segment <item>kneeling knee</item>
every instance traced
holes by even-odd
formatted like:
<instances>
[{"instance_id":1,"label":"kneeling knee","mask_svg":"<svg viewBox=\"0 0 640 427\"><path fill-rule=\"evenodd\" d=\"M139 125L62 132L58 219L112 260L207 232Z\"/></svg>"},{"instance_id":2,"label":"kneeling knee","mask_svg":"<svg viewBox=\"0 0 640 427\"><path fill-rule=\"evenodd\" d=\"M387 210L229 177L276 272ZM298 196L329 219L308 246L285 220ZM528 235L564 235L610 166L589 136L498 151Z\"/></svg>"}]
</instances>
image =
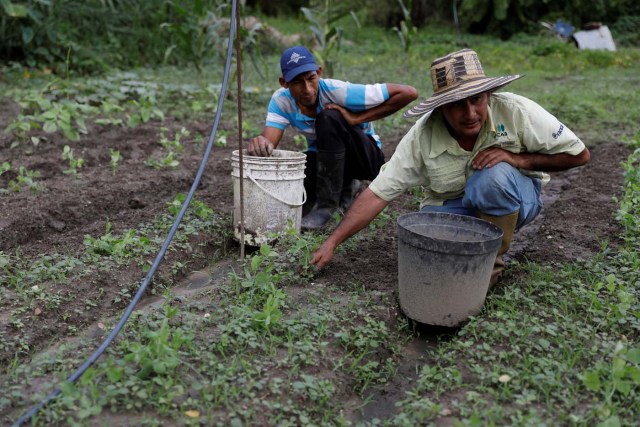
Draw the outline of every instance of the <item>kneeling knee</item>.
<instances>
[{"instance_id":1,"label":"kneeling knee","mask_svg":"<svg viewBox=\"0 0 640 427\"><path fill-rule=\"evenodd\" d=\"M509 177L513 167L506 163L502 162L492 167L476 171L468 180L465 190L465 195L466 201L476 208L480 207L484 201L498 199L509 196L511 185Z\"/></svg>"},{"instance_id":2,"label":"kneeling knee","mask_svg":"<svg viewBox=\"0 0 640 427\"><path fill-rule=\"evenodd\" d=\"M316 118L316 126L321 126L326 123L329 123L344 120L339 110L329 109L324 108L321 112L319 112Z\"/></svg>"}]
</instances>

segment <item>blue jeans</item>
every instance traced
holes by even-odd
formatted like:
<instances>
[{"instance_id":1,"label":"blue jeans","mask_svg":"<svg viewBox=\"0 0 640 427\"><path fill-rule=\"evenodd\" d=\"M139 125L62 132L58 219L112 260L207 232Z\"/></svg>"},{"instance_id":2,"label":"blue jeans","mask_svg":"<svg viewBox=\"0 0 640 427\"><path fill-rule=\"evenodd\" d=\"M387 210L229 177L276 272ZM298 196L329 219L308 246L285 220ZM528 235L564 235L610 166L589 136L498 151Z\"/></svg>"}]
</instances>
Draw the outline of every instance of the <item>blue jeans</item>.
<instances>
[{"instance_id":1,"label":"blue jeans","mask_svg":"<svg viewBox=\"0 0 640 427\"><path fill-rule=\"evenodd\" d=\"M467 181L464 196L459 198L445 201L442 206L424 206L420 212L444 212L477 217L477 211L493 216L503 216L519 211L518 217L517 228L520 228L533 220L542 210L543 204L540 196L541 192L541 180L523 175L520 171L507 163L502 162L492 167L475 171Z\"/></svg>"}]
</instances>

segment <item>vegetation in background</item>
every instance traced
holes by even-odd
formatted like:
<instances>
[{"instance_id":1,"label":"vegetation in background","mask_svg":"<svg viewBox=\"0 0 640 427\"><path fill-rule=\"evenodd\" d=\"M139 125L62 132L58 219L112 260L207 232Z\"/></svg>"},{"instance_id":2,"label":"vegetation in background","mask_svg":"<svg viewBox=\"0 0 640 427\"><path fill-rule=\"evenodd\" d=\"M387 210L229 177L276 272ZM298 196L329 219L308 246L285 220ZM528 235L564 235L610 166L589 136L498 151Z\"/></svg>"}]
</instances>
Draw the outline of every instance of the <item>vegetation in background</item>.
<instances>
[{"instance_id":1,"label":"vegetation in background","mask_svg":"<svg viewBox=\"0 0 640 427\"><path fill-rule=\"evenodd\" d=\"M581 0L566 2L533 1L527 0L463 0L460 6L460 19L466 29L474 33L483 34L487 33L498 34L504 39L508 39L517 33L523 32L534 33L540 30L539 21L544 20L550 20L561 19L580 29L583 25L594 22L600 22L609 26L614 25L619 19L629 16L640 16L640 4L633 0L618 0L614 1L596 0ZM637 27L633 32L637 34Z\"/></svg>"},{"instance_id":2,"label":"vegetation in background","mask_svg":"<svg viewBox=\"0 0 640 427\"><path fill-rule=\"evenodd\" d=\"M393 30L397 33L401 43L403 54L406 59L406 56L411 47L412 38L413 39L417 32L417 28L413 24L411 20L410 8L411 8L412 1L410 0L407 1L407 5L405 5L403 0L398 0L398 4L399 4L402 10L404 19L400 22L399 27L394 27Z\"/></svg>"},{"instance_id":3,"label":"vegetation in background","mask_svg":"<svg viewBox=\"0 0 640 427\"><path fill-rule=\"evenodd\" d=\"M304 7L300 9L311 25L309 27L314 37L315 42L311 49L316 61L323 67L327 77L333 77L334 67L334 52L339 50L342 39L343 29L336 23L349 14L357 26L360 25L353 8L359 6L353 1L349 2L330 0L314 0L311 8Z\"/></svg>"},{"instance_id":4,"label":"vegetation in background","mask_svg":"<svg viewBox=\"0 0 640 427\"><path fill-rule=\"evenodd\" d=\"M191 64L201 71L205 65L215 62L224 51L230 0L167 1L163 0L134 1L98 0L1 0L0 5L0 63L15 62L33 68L48 69L61 75L71 72L89 74L115 68L121 69L162 64L184 65ZM618 45L638 45L640 4L634 0L551 2L543 0L466 0L460 3L460 21L463 28L473 32L499 34L506 38L522 32L533 34L540 33L539 20L564 19L579 28L586 23L596 21L609 25ZM379 5L362 10L363 0L336 1L330 0L290 0L278 3L278 15L288 10L291 17L299 14L311 24L311 35L319 59L331 72L332 56L340 46L343 25L354 26L340 19L352 13L355 22L381 22L388 28L397 27L404 38L404 50L408 49L408 36L412 27L452 26L451 2L440 0L415 0L406 3L406 8L396 0L381 0ZM243 42L254 60L270 49L278 52L282 48L260 28L242 31ZM268 2L250 0L242 10L243 16L272 10ZM403 21L408 31L402 30Z\"/></svg>"}]
</instances>

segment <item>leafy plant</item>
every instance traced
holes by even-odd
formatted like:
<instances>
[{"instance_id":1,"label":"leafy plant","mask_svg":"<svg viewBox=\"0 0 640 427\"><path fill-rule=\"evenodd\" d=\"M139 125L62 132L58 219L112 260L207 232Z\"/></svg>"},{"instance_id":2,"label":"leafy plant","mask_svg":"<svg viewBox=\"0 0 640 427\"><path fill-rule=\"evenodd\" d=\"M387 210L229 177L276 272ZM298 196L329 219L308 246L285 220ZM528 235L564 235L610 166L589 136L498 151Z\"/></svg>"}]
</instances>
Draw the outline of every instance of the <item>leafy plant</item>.
<instances>
[{"instance_id":1,"label":"leafy plant","mask_svg":"<svg viewBox=\"0 0 640 427\"><path fill-rule=\"evenodd\" d=\"M15 192L19 192L24 187L26 187L33 192L39 192L42 188L42 184L35 180L40 177L40 172L36 170L30 170L21 165L18 170L17 178L8 180L8 190ZM0 175L12 169L8 162L4 162L0 168ZM0 193L8 191L5 189L0 189Z\"/></svg>"},{"instance_id":2,"label":"leafy plant","mask_svg":"<svg viewBox=\"0 0 640 427\"><path fill-rule=\"evenodd\" d=\"M184 148L181 139L190 135L190 132L186 128L182 127L180 131L176 132L173 140L167 139L164 133L167 129L162 127L161 131L159 144L164 148L169 151L173 151L177 153L181 153Z\"/></svg>"},{"instance_id":3,"label":"leafy plant","mask_svg":"<svg viewBox=\"0 0 640 427\"><path fill-rule=\"evenodd\" d=\"M258 328L269 331L273 325L277 324L282 316L280 308L282 306L286 296L283 292L274 288L272 293L267 296L267 299L264 303L262 310L254 312L252 319L254 323Z\"/></svg>"},{"instance_id":4,"label":"leafy plant","mask_svg":"<svg viewBox=\"0 0 640 427\"><path fill-rule=\"evenodd\" d=\"M172 151L165 154L158 160L152 158L145 160L145 165L154 168L159 169L167 167L171 168L175 168L180 165L180 161L177 158L176 154Z\"/></svg>"},{"instance_id":5,"label":"leafy plant","mask_svg":"<svg viewBox=\"0 0 640 427\"><path fill-rule=\"evenodd\" d=\"M12 142L12 147L16 147L20 144L30 140L36 147L40 141L39 137L30 136L31 129L38 129L40 126L33 116L19 114L13 121L9 123L5 129L5 133L12 133L16 139Z\"/></svg>"},{"instance_id":6,"label":"leafy plant","mask_svg":"<svg viewBox=\"0 0 640 427\"><path fill-rule=\"evenodd\" d=\"M164 112L158 107L158 103L155 94L146 92L140 96L138 100L134 99L127 102L131 112L127 116L127 125L130 127L135 127L142 123L146 123L153 119L164 120Z\"/></svg>"},{"instance_id":7,"label":"leafy plant","mask_svg":"<svg viewBox=\"0 0 640 427\"><path fill-rule=\"evenodd\" d=\"M59 103L51 103L51 107L42 113L38 118L43 124L43 130L48 133L52 133L60 129L67 138L72 141L78 141L80 138L80 134L87 134L87 129L85 123L85 117L87 113L93 111L93 107L74 102L61 102Z\"/></svg>"},{"instance_id":8,"label":"leafy plant","mask_svg":"<svg viewBox=\"0 0 640 427\"><path fill-rule=\"evenodd\" d=\"M279 256L269 245L262 245L258 254L252 256L244 266L244 277L237 275L234 271L230 275L230 279L236 290L236 294L243 306L242 310L250 312L251 323L254 328L270 334L273 327L277 325L283 315L281 309L285 305L286 294L276 286L287 273L274 273L274 261Z\"/></svg>"},{"instance_id":9,"label":"leafy plant","mask_svg":"<svg viewBox=\"0 0 640 427\"><path fill-rule=\"evenodd\" d=\"M370 317L364 317L364 324L345 328L335 336L339 341L349 352L344 358L338 361L338 366L345 366L350 373L354 374L358 383L357 389L361 392L371 384L381 382L394 373L394 363L390 358L381 364L373 355L382 344L387 342L389 338L389 332L384 322Z\"/></svg>"},{"instance_id":10,"label":"leafy plant","mask_svg":"<svg viewBox=\"0 0 640 427\"><path fill-rule=\"evenodd\" d=\"M640 133L629 140L629 145L635 149L622 164L625 176L624 196L620 202L620 205L616 214L616 218L624 226L627 231L626 239L631 242L635 241L637 237L633 231L637 230L640 225L640 172L638 166L640 163Z\"/></svg>"},{"instance_id":11,"label":"leafy plant","mask_svg":"<svg viewBox=\"0 0 640 427\"><path fill-rule=\"evenodd\" d=\"M316 270L310 263L314 252L321 244L323 236L309 233L301 234L294 228L290 220L284 236L280 236L276 247L287 248L283 256L278 258L276 262L279 269L285 271L290 271L293 265L298 267L293 271L298 277L305 278L312 278Z\"/></svg>"},{"instance_id":12,"label":"leafy plant","mask_svg":"<svg viewBox=\"0 0 640 427\"><path fill-rule=\"evenodd\" d=\"M228 132L223 130L219 130L216 134L215 146L223 148L227 147L227 143Z\"/></svg>"},{"instance_id":13,"label":"leafy plant","mask_svg":"<svg viewBox=\"0 0 640 427\"><path fill-rule=\"evenodd\" d=\"M118 167L120 161L122 160L122 156L119 150L110 149L110 166L112 170L113 173L115 173Z\"/></svg>"},{"instance_id":14,"label":"leafy plant","mask_svg":"<svg viewBox=\"0 0 640 427\"><path fill-rule=\"evenodd\" d=\"M630 348L622 342L617 342L610 361L611 362L599 362L595 368L587 370L582 374L582 380L584 385L590 390L598 394L602 399L607 411L615 410L615 406L614 402L617 394L627 397L631 394L640 390L640 348ZM615 416L608 418L608 420L612 420Z\"/></svg>"},{"instance_id":15,"label":"leafy plant","mask_svg":"<svg viewBox=\"0 0 640 427\"><path fill-rule=\"evenodd\" d=\"M84 160L81 158L75 158L73 149L72 149L66 144L63 149L62 158L64 160L68 160L69 165L68 169L63 171L63 173L76 175L78 172L78 170L84 166Z\"/></svg>"},{"instance_id":16,"label":"leafy plant","mask_svg":"<svg viewBox=\"0 0 640 427\"><path fill-rule=\"evenodd\" d=\"M218 47L222 44L222 36L218 35L222 31L223 20L218 17L215 12L209 9L207 3L202 1L186 2L168 1L168 6L172 9L174 16L179 17L173 22L165 22L159 27L172 34L174 43L166 49L164 57L166 61L176 52L191 62L201 74L207 58L212 52L216 52ZM216 7L219 12L227 4L221 4Z\"/></svg>"},{"instance_id":17,"label":"leafy plant","mask_svg":"<svg viewBox=\"0 0 640 427\"><path fill-rule=\"evenodd\" d=\"M151 242L149 238L145 236L138 236L136 230L128 230L121 237L115 236L111 233L111 222L106 220L106 231L104 235L97 238L87 235L84 236L84 244L91 253L102 256L112 257L119 262L125 261L137 255L146 253L151 250Z\"/></svg>"},{"instance_id":18,"label":"leafy plant","mask_svg":"<svg viewBox=\"0 0 640 427\"><path fill-rule=\"evenodd\" d=\"M322 66L327 77L332 77L333 73L333 57L334 51L340 50L340 45L342 38L342 27L338 26L337 22L349 14L357 26L361 26L353 9L356 5L351 2L326 0L316 0L311 2L312 6L311 8L304 7L300 8L310 25L309 27L315 39L317 47L312 49L316 61Z\"/></svg>"},{"instance_id":19,"label":"leafy plant","mask_svg":"<svg viewBox=\"0 0 640 427\"><path fill-rule=\"evenodd\" d=\"M153 158L150 158L145 161L145 165L156 168L160 168L167 167L174 168L180 165L179 155L184 149L184 148L181 142L182 137L190 135L190 132L184 128L177 132L173 140L167 139L164 133L167 129L163 128L161 131L160 139L159 143L166 151L162 157L158 160Z\"/></svg>"},{"instance_id":20,"label":"leafy plant","mask_svg":"<svg viewBox=\"0 0 640 427\"><path fill-rule=\"evenodd\" d=\"M169 322L177 313L179 309L166 306L165 312L165 316L157 330L149 330L144 333L145 340L141 342L132 342L126 341L121 344L125 350L124 360L128 362L134 362L139 368L137 375L139 379L146 379L153 375L158 375L162 376L169 375L177 368L180 363L180 349L184 346L190 346L193 339L192 335L186 333L180 329L175 329L170 326Z\"/></svg>"},{"instance_id":21,"label":"leafy plant","mask_svg":"<svg viewBox=\"0 0 640 427\"><path fill-rule=\"evenodd\" d=\"M212 218L210 217L213 216L214 212L207 204L192 197L188 212L191 212L199 218L204 219ZM172 202L167 203L168 207L168 210L172 216L176 216L180 212L182 205L186 199L187 195L183 193L178 193Z\"/></svg>"},{"instance_id":22,"label":"leafy plant","mask_svg":"<svg viewBox=\"0 0 640 427\"><path fill-rule=\"evenodd\" d=\"M397 34L400 39L403 55L405 59L411 47L412 41L417 32L417 28L413 25L410 12L411 8L412 0L407 0L407 4L406 7L403 0L397 0L402 10L403 18L399 27L394 27L393 29Z\"/></svg>"}]
</instances>

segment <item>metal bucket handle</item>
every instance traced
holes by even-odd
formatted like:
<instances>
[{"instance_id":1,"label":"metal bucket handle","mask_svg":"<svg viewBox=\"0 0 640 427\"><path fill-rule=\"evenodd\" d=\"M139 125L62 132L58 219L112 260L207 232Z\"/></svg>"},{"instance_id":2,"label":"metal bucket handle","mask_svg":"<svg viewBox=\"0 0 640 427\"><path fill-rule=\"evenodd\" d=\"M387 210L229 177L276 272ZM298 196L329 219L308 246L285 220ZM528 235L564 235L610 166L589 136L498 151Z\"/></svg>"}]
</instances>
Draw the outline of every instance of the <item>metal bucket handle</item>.
<instances>
[{"instance_id":1,"label":"metal bucket handle","mask_svg":"<svg viewBox=\"0 0 640 427\"><path fill-rule=\"evenodd\" d=\"M306 202L307 198L306 188L303 188L303 199L301 203L297 204L293 204L281 199L267 190L259 183L255 180L251 174L251 169L247 167L247 174L250 180L265 193L273 198L278 201L288 206L293 207L300 207Z\"/></svg>"}]
</instances>

